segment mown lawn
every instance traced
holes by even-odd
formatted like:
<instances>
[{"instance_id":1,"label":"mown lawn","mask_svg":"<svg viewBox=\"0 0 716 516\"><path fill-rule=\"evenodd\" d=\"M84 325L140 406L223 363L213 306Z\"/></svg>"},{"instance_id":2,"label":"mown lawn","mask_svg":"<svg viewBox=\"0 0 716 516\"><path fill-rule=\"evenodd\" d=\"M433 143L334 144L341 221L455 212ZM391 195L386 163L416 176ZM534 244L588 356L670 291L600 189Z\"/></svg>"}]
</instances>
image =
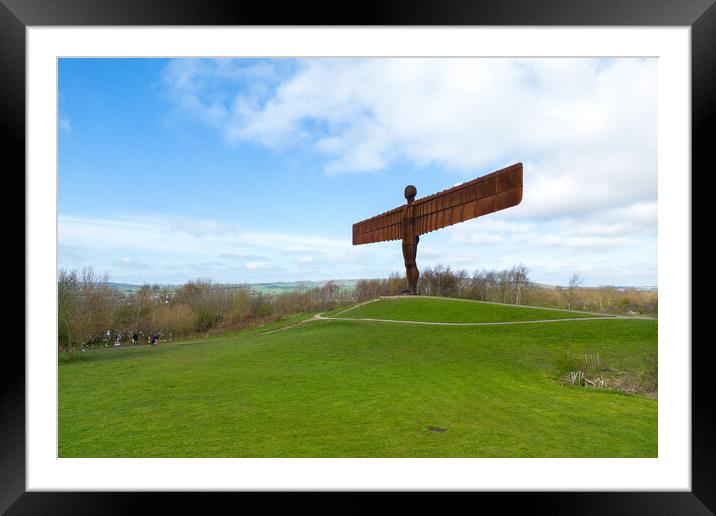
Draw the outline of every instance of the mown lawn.
<instances>
[{"instance_id":1,"label":"mown lawn","mask_svg":"<svg viewBox=\"0 0 716 516\"><path fill-rule=\"evenodd\" d=\"M459 299L412 297L395 297L381 299L330 315L336 317L438 322L499 322L594 317L595 314L573 311L546 309L542 308L499 304Z\"/></svg>"},{"instance_id":2,"label":"mown lawn","mask_svg":"<svg viewBox=\"0 0 716 516\"><path fill-rule=\"evenodd\" d=\"M657 321L615 319L501 326L467 327L414 326L356 321L313 321L265 335L261 329L246 330L233 335L152 347L86 352L80 361L59 361L59 457L655 457L657 453L657 401L645 397L561 384L556 379L564 373L565 357L594 352L619 369L640 370L657 351ZM431 311L421 299L416 310ZM444 432L429 431L428 427L440 427Z\"/></svg>"}]
</instances>

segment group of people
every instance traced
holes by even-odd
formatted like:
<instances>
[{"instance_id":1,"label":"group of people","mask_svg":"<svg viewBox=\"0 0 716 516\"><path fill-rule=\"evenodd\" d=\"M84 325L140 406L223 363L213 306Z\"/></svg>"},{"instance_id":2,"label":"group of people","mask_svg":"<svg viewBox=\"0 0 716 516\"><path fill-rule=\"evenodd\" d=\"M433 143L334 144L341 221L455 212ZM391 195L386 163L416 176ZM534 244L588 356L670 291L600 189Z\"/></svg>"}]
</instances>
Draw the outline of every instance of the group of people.
<instances>
[{"instance_id":1,"label":"group of people","mask_svg":"<svg viewBox=\"0 0 716 516\"><path fill-rule=\"evenodd\" d=\"M150 345L155 346L159 343L160 333L154 333L150 335L149 340ZM134 331L132 335L132 344L135 345L139 343L140 334L144 332L140 332Z\"/></svg>"}]
</instances>

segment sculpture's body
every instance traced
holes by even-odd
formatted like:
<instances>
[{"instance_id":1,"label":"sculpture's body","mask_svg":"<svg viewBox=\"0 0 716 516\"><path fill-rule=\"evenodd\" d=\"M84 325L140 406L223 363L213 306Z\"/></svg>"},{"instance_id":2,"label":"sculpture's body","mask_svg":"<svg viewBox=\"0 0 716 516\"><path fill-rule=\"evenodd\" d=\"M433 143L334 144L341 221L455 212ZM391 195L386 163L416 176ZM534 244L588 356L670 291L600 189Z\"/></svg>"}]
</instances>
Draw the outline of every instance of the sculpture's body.
<instances>
[{"instance_id":1,"label":"sculpture's body","mask_svg":"<svg viewBox=\"0 0 716 516\"><path fill-rule=\"evenodd\" d=\"M522 164L518 163L511 166L421 199L415 200L417 192L415 187L410 185L404 190L407 204L353 225L353 244L357 245L376 242L401 239L409 293L416 294L419 274L416 264L417 247L420 235L450 225L514 206L520 203L522 198Z\"/></svg>"},{"instance_id":2,"label":"sculpture's body","mask_svg":"<svg viewBox=\"0 0 716 516\"><path fill-rule=\"evenodd\" d=\"M406 270L406 275L408 282L408 289L410 294L416 294L417 283L419 278L419 271L416 264L417 247L419 239L415 229L415 223L413 203L417 192L416 188L412 185L408 185L405 190L405 197L408 203L403 207L402 214L402 247Z\"/></svg>"}]
</instances>

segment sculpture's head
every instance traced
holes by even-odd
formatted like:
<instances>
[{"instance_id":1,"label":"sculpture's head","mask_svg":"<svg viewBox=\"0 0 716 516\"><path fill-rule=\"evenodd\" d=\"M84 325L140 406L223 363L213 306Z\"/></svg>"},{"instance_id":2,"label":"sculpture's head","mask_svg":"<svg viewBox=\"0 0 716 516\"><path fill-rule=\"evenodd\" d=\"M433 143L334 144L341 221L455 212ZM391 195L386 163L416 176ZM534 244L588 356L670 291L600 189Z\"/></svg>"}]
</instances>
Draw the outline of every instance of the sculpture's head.
<instances>
[{"instance_id":1,"label":"sculpture's head","mask_svg":"<svg viewBox=\"0 0 716 516\"><path fill-rule=\"evenodd\" d=\"M405 187L404 195L409 204L413 202L417 193L417 191L416 187L412 185L409 185Z\"/></svg>"}]
</instances>

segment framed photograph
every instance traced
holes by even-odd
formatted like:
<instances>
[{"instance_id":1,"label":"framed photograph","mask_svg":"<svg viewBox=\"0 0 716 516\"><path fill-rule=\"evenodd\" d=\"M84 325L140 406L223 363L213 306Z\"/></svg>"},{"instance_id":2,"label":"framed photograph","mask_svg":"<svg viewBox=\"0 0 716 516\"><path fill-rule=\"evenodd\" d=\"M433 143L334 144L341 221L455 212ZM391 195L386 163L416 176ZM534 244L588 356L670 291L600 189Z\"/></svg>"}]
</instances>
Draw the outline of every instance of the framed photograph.
<instances>
[{"instance_id":1,"label":"framed photograph","mask_svg":"<svg viewBox=\"0 0 716 516\"><path fill-rule=\"evenodd\" d=\"M692 171L706 161L706 131L714 110L716 8L708 1L612 4L547 2L532 10L517 2L452 2L453 9L411 4L367 8L352 19L316 9L275 12L255 5L170 3L2 2L3 127L9 151L26 173L26 347L9 350L14 373L5 376L0 509L10 514L135 511L168 492L337 491L461 491L496 497L503 506L527 505L539 513L711 514L716 508L713 397L706 346L692 338Z\"/></svg>"}]
</instances>

